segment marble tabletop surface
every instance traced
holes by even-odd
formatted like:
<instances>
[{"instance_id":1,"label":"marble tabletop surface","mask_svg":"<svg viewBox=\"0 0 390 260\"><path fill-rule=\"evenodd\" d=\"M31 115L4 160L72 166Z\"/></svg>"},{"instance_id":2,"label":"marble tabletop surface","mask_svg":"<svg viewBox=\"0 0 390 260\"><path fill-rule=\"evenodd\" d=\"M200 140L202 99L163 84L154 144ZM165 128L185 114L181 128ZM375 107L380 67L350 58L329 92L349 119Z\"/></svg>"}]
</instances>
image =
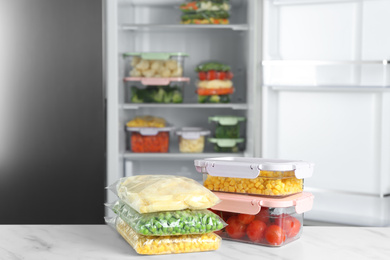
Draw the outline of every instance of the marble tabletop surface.
<instances>
[{"instance_id":1,"label":"marble tabletop surface","mask_svg":"<svg viewBox=\"0 0 390 260\"><path fill-rule=\"evenodd\" d=\"M0 260L7 260L34 259L45 260L70 259L106 260L133 259L213 259L217 260L236 259L246 260L253 259L278 259L282 260L295 259L323 259L332 260L341 259L345 260L352 259L390 259L390 227L375 228L355 227L313 226L304 226L301 238L293 242L277 248L267 247L231 241L223 240L221 246L217 251L196 253L152 256L139 256L126 241L113 229L106 225L0 225Z\"/></svg>"}]
</instances>

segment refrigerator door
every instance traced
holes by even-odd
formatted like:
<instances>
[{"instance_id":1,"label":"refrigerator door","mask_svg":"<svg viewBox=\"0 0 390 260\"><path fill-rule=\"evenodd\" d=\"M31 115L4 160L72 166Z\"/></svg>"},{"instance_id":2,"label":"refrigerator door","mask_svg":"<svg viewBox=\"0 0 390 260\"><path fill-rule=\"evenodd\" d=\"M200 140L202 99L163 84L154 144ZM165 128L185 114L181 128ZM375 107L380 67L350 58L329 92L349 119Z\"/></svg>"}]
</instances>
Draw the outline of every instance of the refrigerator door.
<instances>
[{"instance_id":1,"label":"refrigerator door","mask_svg":"<svg viewBox=\"0 0 390 260\"><path fill-rule=\"evenodd\" d=\"M2 37L0 44L0 123L0 203L1 207L0 224L94 224L103 223L105 192L105 136L102 53L102 1L87 0L35 1L22 0L12 1L0 0L0 30Z\"/></svg>"}]
</instances>

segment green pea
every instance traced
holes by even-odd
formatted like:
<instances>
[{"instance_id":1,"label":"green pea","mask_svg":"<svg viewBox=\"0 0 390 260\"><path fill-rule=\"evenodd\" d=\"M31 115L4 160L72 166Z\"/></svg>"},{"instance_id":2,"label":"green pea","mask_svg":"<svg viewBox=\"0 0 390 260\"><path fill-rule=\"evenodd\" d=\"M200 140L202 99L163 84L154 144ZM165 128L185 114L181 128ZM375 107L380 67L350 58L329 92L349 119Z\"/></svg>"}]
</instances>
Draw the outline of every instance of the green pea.
<instances>
[{"instance_id":1,"label":"green pea","mask_svg":"<svg viewBox=\"0 0 390 260\"><path fill-rule=\"evenodd\" d=\"M181 230L183 228L184 224L181 222L180 221L178 226Z\"/></svg>"},{"instance_id":2,"label":"green pea","mask_svg":"<svg viewBox=\"0 0 390 260\"><path fill-rule=\"evenodd\" d=\"M222 223L218 223L217 228L218 230L223 228L223 224Z\"/></svg>"},{"instance_id":3,"label":"green pea","mask_svg":"<svg viewBox=\"0 0 390 260\"><path fill-rule=\"evenodd\" d=\"M211 225L207 224L206 226L206 230L208 231L213 227Z\"/></svg>"},{"instance_id":4,"label":"green pea","mask_svg":"<svg viewBox=\"0 0 390 260\"><path fill-rule=\"evenodd\" d=\"M171 233L173 230L173 228L172 227L168 227L167 230L167 232Z\"/></svg>"},{"instance_id":5,"label":"green pea","mask_svg":"<svg viewBox=\"0 0 390 260\"><path fill-rule=\"evenodd\" d=\"M172 215L171 216L170 212L166 212L165 214L165 218L168 219L170 219Z\"/></svg>"},{"instance_id":6,"label":"green pea","mask_svg":"<svg viewBox=\"0 0 390 260\"><path fill-rule=\"evenodd\" d=\"M193 227L191 227L190 230L191 233L195 232L195 228Z\"/></svg>"},{"instance_id":7,"label":"green pea","mask_svg":"<svg viewBox=\"0 0 390 260\"><path fill-rule=\"evenodd\" d=\"M186 230L190 230L190 228L187 224L184 228Z\"/></svg>"},{"instance_id":8,"label":"green pea","mask_svg":"<svg viewBox=\"0 0 390 260\"><path fill-rule=\"evenodd\" d=\"M160 229L162 228L162 227L161 223L156 223L156 227Z\"/></svg>"},{"instance_id":9,"label":"green pea","mask_svg":"<svg viewBox=\"0 0 390 260\"><path fill-rule=\"evenodd\" d=\"M202 225L198 222L195 227L199 229L201 226Z\"/></svg>"},{"instance_id":10,"label":"green pea","mask_svg":"<svg viewBox=\"0 0 390 260\"><path fill-rule=\"evenodd\" d=\"M156 227L152 227L150 230L152 234L153 232L153 234L157 232L157 228Z\"/></svg>"},{"instance_id":11,"label":"green pea","mask_svg":"<svg viewBox=\"0 0 390 260\"><path fill-rule=\"evenodd\" d=\"M176 232L180 231L179 230L179 227L175 227L172 229Z\"/></svg>"},{"instance_id":12,"label":"green pea","mask_svg":"<svg viewBox=\"0 0 390 260\"><path fill-rule=\"evenodd\" d=\"M168 229L168 228L164 226L162 229L164 233L167 233Z\"/></svg>"}]
</instances>

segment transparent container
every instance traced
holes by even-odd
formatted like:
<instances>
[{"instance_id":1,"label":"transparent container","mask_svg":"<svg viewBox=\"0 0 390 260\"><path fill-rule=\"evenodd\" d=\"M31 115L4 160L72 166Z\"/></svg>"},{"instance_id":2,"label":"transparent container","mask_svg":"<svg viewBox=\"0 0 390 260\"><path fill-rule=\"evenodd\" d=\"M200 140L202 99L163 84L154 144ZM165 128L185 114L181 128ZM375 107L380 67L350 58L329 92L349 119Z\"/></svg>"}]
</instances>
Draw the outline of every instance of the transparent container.
<instances>
[{"instance_id":1,"label":"transparent container","mask_svg":"<svg viewBox=\"0 0 390 260\"><path fill-rule=\"evenodd\" d=\"M179 139L179 148L180 152L185 153L199 153L203 152L205 143L205 136L210 134L210 131L202 128L196 127L184 127L175 132Z\"/></svg>"},{"instance_id":2,"label":"transparent container","mask_svg":"<svg viewBox=\"0 0 390 260\"><path fill-rule=\"evenodd\" d=\"M232 157L222 157L220 158L208 158L201 160L195 160L194 163L197 171L203 173L204 186L213 191L220 191L234 193L248 194L279 197L303 192L304 183L304 179L312 176L314 164L309 162L300 161L254 158L244 157L246 158Z\"/></svg>"},{"instance_id":3,"label":"transparent container","mask_svg":"<svg viewBox=\"0 0 390 260\"><path fill-rule=\"evenodd\" d=\"M314 197L311 193L305 192L283 198L272 198L214 192L221 199L220 203L210 209L219 216L228 224L224 229L214 232L225 239L265 246L278 247L285 245L300 238L302 234L303 220L303 213L312 210Z\"/></svg>"},{"instance_id":4,"label":"transparent container","mask_svg":"<svg viewBox=\"0 0 390 260\"><path fill-rule=\"evenodd\" d=\"M186 24L229 24L230 10L231 6L229 0L207 0L209 1L190 0L180 5L180 9L182 12L181 23Z\"/></svg>"},{"instance_id":5,"label":"transparent container","mask_svg":"<svg viewBox=\"0 0 390 260\"><path fill-rule=\"evenodd\" d=\"M130 103L182 103L184 98L184 87L189 81L182 80L178 81L174 80L169 80L169 83L165 85L145 85L140 81L132 81L127 83L125 87L125 102Z\"/></svg>"},{"instance_id":6,"label":"transparent container","mask_svg":"<svg viewBox=\"0 0 390 260\"><path fill-rule=\"evenodd\" d=\"M202 88L198 88L196 92L198 95L198 103L230 103L231 99L231 95L234 91L233 87L229 88L212 89Z\"/></svg>"},{"instance_id":7,"label":"transparent container","mask_svg":"<svg viewBox=\"0 0 390 260\"><path fill-rule=\"evenodd\" d=\"M214 116L208 118L209 122L216 122L217 124L216 128L215 129L215 137L218 138L239 138L240 132L240 126L239 122L245 121L245 117L229 116Z\"/></svg>"},{"instance_id":8,"label":"transparent container","mask_svg":"<svg viewBox=\"0 0 390 260\"><path fill-rule=\"evenodd\" d=\"M174 127L128 127L126 128L130 136L130 148L132 152L139 153L165 153L169 151L169 142L170 132Z\"/></svg>"},{"instance_id":9,"label":"transparent container","mask_svg":"<svg viewBox=\"0 0 390 260\"><path fill-rule=\"evenodd\" d=\"M151 78L169 78L182 77L184 69L184 60L189 54L181 53L155 52L151 52L149 53L124 53L123 56L125 60L125 73L126 77L138 78L142 77Z\"/></svg>"},{"instance_id":10,"label":"transparent container","mask_svg":"<svg viewBox=\"0 0 390 260\"><path fill-rule=\"evenodd\" d=\"M226 153L233 152L238 152L242 150L242 147L240 147L240 144L244 143L244 138L208 138L208 140L209 142L214 144L214 151L217 152L228 152Z\"/></svg>"}]
</instances>

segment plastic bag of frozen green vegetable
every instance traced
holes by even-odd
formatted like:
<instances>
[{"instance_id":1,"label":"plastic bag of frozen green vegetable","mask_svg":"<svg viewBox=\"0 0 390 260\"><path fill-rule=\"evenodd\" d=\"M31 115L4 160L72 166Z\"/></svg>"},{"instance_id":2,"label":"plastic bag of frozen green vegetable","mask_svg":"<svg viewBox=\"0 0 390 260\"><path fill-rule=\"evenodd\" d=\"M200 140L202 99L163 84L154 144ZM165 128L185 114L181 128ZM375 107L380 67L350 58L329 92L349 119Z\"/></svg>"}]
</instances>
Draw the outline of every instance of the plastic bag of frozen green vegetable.
<instances>
[{"instance_id":1,"label":"plastic bag of frozen green vegetable","mask_svg":"<svg viewBox=\"0 0 390 260\"><path fill-rule=\"evenodd\" d=\"M136 232L143 235L154 236L158 236L194 234L202 234L220 230L227 225L219 216L208 210L189 210L189 209L177 211L172 211L149 213L141 214L119 199L116 203L106 205L110 208Z\"/></svg>"},{"instance_id":2,"label":"plastic bag of frozen green vegetable","mask_svg":"<svg viewBox=\"0 0 390 260\"><path fill-rule=\"evenodd\" d=\"M216 195L199 183L192 179L180 176L166 175L139 175L122 178L107 188L111 189L124 202L140 213L147 213L165 211L170 211L188 209L209 209L221 201Z\"/></svg>"}]
</instances>

